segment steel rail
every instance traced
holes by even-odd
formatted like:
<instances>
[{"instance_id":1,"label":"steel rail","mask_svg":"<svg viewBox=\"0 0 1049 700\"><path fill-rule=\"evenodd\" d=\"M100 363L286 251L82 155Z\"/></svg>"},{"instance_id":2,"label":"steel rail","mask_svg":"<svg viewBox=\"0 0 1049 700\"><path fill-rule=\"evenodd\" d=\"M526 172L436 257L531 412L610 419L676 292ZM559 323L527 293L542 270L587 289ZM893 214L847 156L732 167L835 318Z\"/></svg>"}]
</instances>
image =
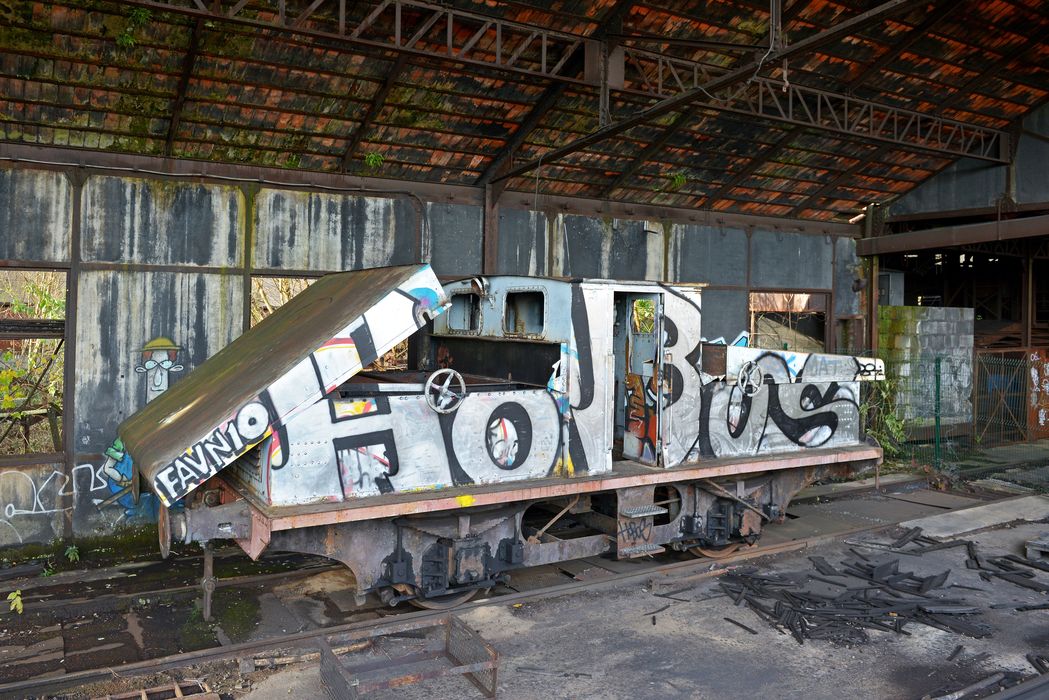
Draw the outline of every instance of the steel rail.
<instances>
[{"instance_id":1,"label":"steel rail","mask_svg":"<svg viewBox=\"0 0 1049 700\"><path fill-rule=\"evenodd\" d=\"M91 598L57 599L34 598L27 596L23 598L24 610L28 612L41 612L58 608L63 608L75 612L81 609L93 610L128 599L150 598L181 595L201 591L201 586L199 582L165 588L117 593L108 593L92 594ZM224 588L260 584L305 577L334 570L346 569L341 563L311 565L286 571L257 574L249 574L215 579L216 588Z\"/></svg>"}]
</instances>

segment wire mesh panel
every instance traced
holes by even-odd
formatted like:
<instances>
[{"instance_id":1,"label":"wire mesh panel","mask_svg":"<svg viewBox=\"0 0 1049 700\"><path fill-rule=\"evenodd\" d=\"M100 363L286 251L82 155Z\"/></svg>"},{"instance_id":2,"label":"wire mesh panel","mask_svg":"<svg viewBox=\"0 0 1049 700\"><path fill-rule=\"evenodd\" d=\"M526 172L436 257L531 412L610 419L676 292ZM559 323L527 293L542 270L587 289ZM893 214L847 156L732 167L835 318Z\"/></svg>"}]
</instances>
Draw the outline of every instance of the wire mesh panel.
<instances>
[{"instance_id":1,"label":"wire mesh panel","mask_svg":"<svg viewBox=\"0 0 1049 700\"><path fill-rule=\"evenodd\" d=\"M1029 434L1027 405L1029 396L1029 363L1022 353L976 354L976 375L975 380L977 413L975 443L984 446L991 446L1026 440Z\"/></svg>"},{"instance_id":2,"label":"wire mesh panel","mask_svg":"<svg viewBox=\"0 0 1049 700\"><path fill-rule=\"evenodd\" d=\"M984 459L993 449L1011 445L1010 458L1022 462L1039 457L1033 442L1049 437L1049 350L976 351L952 349L942 355L917 357L903 352L866 352L885 360L886 381L863 383L862 407L866 432L883 446L887 461L911 462L915 466L947 468L964 460L970 469L993 463Z\"/></svg>"}]
</instances>

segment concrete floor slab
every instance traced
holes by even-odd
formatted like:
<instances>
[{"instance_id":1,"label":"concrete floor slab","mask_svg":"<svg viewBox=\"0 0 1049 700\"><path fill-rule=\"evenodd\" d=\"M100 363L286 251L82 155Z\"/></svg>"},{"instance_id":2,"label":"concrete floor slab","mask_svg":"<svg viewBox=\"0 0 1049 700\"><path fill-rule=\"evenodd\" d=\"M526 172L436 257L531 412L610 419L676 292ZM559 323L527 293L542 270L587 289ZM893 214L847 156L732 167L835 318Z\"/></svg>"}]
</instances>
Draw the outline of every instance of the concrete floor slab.
<instances>
[{"instance_id":1,"label":"concrete floor slab","mask_svg":"<svg viewBox=\"0 0 1049 700\"><path fill-rule=\"evenodd\" d=\"M500 652L499 697L505 700L580 698L689 698L725 700L748 698L829 700L850 697L890 700L912 698L962 687L998 671L1031 672L1024 655L1049 652L1049 611L1020 612L989 607L1002 601L1026 604L1045 601L1042 595L1003 581L985 582L964 566L965 548L941 550L918 557L901 557L900 567L926 577L950 569L948 582L980 589L947 588L942 594L982 607L979 620L992 628L990 637L975 639L916 624L906 626L910 636L871 630L868 641L849 647L810 639L803 646L765 624L752 612L722 595L716 578L683 583L688 589L671 599L656 596L651 586L635 585L513 605L496 605L465 611L461 617ZM246 698L264 700L280 697L323 697L315 666L312 674L301 669L287 670L260 683ZM821 555L834 565L855 557L841 542L748 562L764 572L792 573L812 571L808 556ZM463 678L445 678L368 696L380 700L420 700L438 697L480 697ZM981 533L974 537L984 557L1021 551L1022 543L1044 530L1044 526L1032 524ZM728 616L756 630L754 635L725 620ZM958 645L965 647L951 662L946 660Z\"/></svg>"},{"instance_id":2,"label":"concrete floor slab","mask_svg":"<svg viewBox=\"0 0 1049 700\"><path fill-rule=\"evenodd\" d=\"M978 506L986 501L982 500L929 489L922 489L897 493L886 493L886 497L918 504L929 505L944 509L957 509Z\"/></svg>"},{"instance_id":3,"label":"concrete floor slab","mask_svg":"<svg viewBox=\"0 0 1049 700\"><path fill-rule=\"evenodd\" d=\"M878 487L883 489L889 487L922 481L926 480L926 475L908 473L885 474L878 478L872 477L864 479L815 485L801 490L794 499L795 502L827 497L835 497L847 494L868 491Z\"/></svg>"},{"instance_id":4,"label":"concrete floor slab","mask_svg":"<svg viewBox=\"0 0 1049 700\"><path fill-rule=\"evenodd\" d=\"M936 537L950 537L1015 521L1026 521L1035 522L1049 517L1049 496L1027 496L999 501L981 506L915 519L900 524L905 527L921 527L925 535Z\"/></svg>"}]
</instances>

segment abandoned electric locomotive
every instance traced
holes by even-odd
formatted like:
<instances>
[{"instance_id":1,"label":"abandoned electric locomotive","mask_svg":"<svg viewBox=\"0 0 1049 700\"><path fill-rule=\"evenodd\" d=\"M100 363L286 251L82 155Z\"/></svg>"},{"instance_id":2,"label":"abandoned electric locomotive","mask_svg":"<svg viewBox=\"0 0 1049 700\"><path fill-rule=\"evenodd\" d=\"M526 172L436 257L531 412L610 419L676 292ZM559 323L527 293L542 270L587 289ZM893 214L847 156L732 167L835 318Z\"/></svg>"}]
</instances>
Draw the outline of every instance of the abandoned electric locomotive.
<instances>
[{"instance_id":1,"label":"abandoned electric locomotive","mask_svg":"<svg viewBox=\"0 0 1049 700\"><path fill-rule=\"evenodd\" d=\"M252 558L267 548L320 554L343 562L355 575L359 594L375 590L389 603L407 599L426 605L454 603L505 578L515 568L607 553L627 559L667 548L710 550L756 540L766 522L782 519L791 496L813 479L877 463L882 451L862 437L858 382L883 378L880 360L708 344L702 339L701 288L695 285L499 277L478 278L442 285L427 265L347 272L323 277L120 425L119 436L146 484L168 508L184 501L184 510L162 512L162 549L171 535L190 542L233 537ZM363 371L364 367L411 335L411 371Z\"/></svg>"}]
</instances>

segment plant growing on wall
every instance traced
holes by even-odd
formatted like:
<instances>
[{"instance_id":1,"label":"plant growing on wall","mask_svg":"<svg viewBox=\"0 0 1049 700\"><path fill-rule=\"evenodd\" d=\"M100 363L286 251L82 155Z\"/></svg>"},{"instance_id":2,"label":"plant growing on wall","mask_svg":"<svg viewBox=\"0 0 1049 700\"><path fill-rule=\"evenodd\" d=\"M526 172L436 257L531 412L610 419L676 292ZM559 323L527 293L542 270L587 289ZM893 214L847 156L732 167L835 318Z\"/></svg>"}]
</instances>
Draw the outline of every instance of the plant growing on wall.
<instances>
[{"instance_id":1,"label":"plant growing on wall","mask_svg":"<svg viewBox=\"0 0 1049 700\"><path fill-rule=\"evenodd\" d=\"M20 615L22 614L24 609L21 590L19 589L8 594L7 599L9 602L9 611L13 611Z\"/></svg>"}]
</instances>

